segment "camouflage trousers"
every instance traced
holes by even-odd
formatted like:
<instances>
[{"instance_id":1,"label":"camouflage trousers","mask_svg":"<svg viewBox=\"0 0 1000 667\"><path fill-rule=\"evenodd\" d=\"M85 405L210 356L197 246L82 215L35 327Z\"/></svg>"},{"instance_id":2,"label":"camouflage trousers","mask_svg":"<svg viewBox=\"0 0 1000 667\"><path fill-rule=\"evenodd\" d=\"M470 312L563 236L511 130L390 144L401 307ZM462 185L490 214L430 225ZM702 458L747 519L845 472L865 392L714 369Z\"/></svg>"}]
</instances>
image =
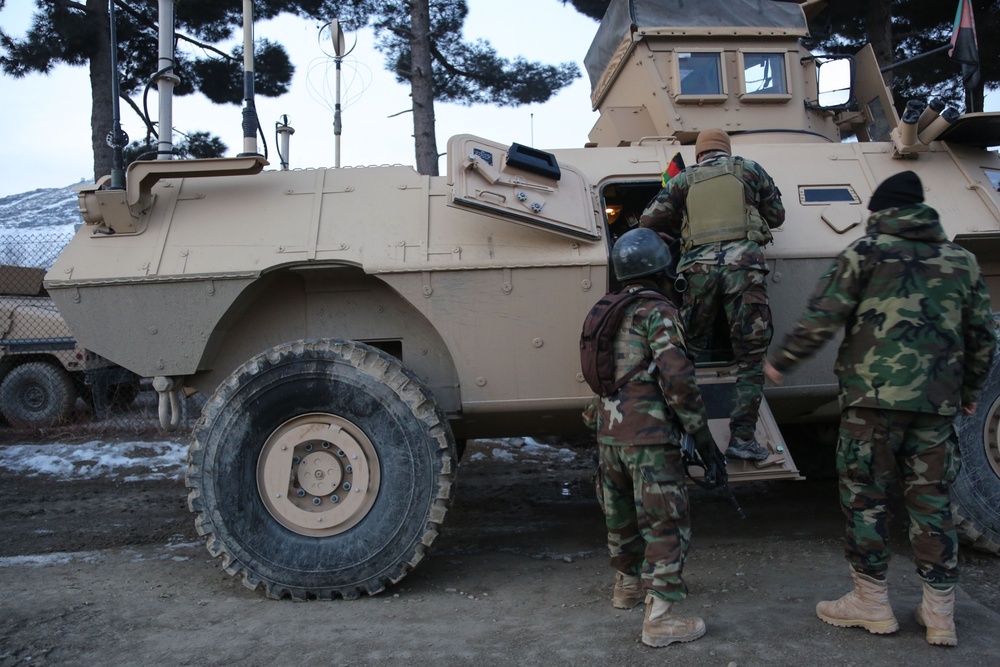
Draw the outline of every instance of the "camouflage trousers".
<instances>
[{"instance_id":1,"label":"camouflage trousers","mask_svg":"<svg viewBox=\"0 0 1000 667\"><path fill-rule=\"evenodd\" d=\"M662 445L620 446L599 445L602 504L606 519L611 565L623 573L642 576L644 589L665 600L683 600L688 593L682 575L690 541L689 505L680 450L677 446Z\"/></svg>"},{"instance_id":2,"label":"camouflage trousers","mask_svg":"<svg viewBox=\"0 0 1000 667\"><path fill-rule=\"evenodd\" d=\"M765 283L766 271L695 263L683 271L689 285L683 295L682 317L688 352L692 359L708 349L717 312L724 311L729 327L730 339L737 368L734 400L730 416L730 430L733 437L749 439L754 436L764 385L763 360L773 334L773 328Z\"/></svg>"},{"instance_id":3,"label":"camouflage trousers","mask_svg":"<svg viewBox=\"0 0 1000 667\"><path fill-rule=\"evenodd\" d=\"M841 508L847 519L845 556L855 571L883 579L889 564L887 493L892 480L898 476L901 482L904 504L909 516L909 536L918 575L930 584L950 585L958 582L958 542L950 505L950 486L958 474L961 463L954 417L904 411L866 408L848 408L842 412L837 455Z\"/></svg>"}]
</instances>

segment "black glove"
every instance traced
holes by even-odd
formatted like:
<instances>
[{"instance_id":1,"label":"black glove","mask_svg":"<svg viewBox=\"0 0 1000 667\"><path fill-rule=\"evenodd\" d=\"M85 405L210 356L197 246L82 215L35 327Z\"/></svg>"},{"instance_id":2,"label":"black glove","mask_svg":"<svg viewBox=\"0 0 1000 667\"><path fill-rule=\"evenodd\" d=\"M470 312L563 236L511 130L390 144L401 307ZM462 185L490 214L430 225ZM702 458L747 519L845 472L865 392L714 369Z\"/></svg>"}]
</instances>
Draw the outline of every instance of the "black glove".
<instances>
[{"instance_id":1,"label":"black glove","mask_svg":"<svg viewBox=\"0 0 1000 667\"><path fill-rule=\"evenodd\" d=\"M720 451L707 425L693 433L696 449L704 464L705 468L704 478L706 482L716 487L726 484L728 480L725 457Z\"/></svg>"}]
</instances>

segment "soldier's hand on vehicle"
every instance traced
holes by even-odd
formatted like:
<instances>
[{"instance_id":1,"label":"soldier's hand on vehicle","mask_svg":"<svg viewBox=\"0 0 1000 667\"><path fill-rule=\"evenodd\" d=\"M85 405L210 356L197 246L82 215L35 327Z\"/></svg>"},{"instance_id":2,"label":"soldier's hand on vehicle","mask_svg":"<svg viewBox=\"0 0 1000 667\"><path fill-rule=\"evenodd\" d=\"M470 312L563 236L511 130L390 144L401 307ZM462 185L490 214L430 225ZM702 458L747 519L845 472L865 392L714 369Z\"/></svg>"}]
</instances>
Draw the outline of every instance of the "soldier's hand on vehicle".
<instances>
[{"instance_id":1,"label":"soldier's hand on vehicle","mask_svg":"<svg viewBox=\"0 0 1000 667\"><path fill-rule=\"evenodd\" d=\"M962 404L962 413L967 416L975 414L977 407L977 402L971 402Z\"/></svg>"},{"instance_id":2,"label":"soldier's hand on vehicle","mask_svg":"<svg viewBox=\"0 0 1000 667\"><path fill-rule=\"evenodd\" d=\"M765 360L763 368L766 376L772 383L779 385L783 383L783 374L773 367L769 361Z\"/></svg>"},{"instance_id":3,"label":"soldier's hand on vehicle","mask_svg":"<svg viewBox=\"0 0 1000 667\"><path fill-rule=\"evenodd\" d=\"M726 468L726 460L716 443L707 424L693 434L696 448L705 466L704 478L706 482L719 486L726 483L728 479L728 474Z\"/></svg>"}]
</instances>

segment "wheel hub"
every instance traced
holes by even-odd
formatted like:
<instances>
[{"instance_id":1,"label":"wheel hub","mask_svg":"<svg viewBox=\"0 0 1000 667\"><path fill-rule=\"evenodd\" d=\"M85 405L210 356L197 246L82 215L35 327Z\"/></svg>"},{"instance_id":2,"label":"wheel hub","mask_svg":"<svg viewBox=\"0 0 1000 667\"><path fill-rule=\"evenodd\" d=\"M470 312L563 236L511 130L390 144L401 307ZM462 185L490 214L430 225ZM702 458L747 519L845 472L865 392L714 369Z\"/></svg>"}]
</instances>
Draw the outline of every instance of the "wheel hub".
<instances>
[{"instance_id":1,"label":"wheel hub","mask_svg":"<svg viewBox=\"0 0 1000 667\"><path fill-rule=\"evenodd\" d=\"M994 473L1000 479L1000 397L991 405L984 423L983 445L985 449L986 458Z\"/></svg>"},{"instance_id":2,"label":"wheel hub","mask_svg":"<svg viewBox=\"0 0 1000 667\"><path fill-rule=\"evenodd\" d=\"M37 385L31 385L25 389L23 394L26 407L36 411L44 407L46 403L46 393L42 388Z\"/></svg>"},{"instance_id":3,"label":"wheel hub","mask_svg":"<svg viewBox=\"0 0 1000 667\"><path fill-rule=\"evenodd\" d=\"M362 520L370 510L377 495L380 481L380 466L373 444L362 431L349 421L324 413L311 413L293 418L276 429L267 440L259 457L257 471L258 490L269 513L286 528L302 535L327 536L344 532Z\"/></svg>"}]
</instances>

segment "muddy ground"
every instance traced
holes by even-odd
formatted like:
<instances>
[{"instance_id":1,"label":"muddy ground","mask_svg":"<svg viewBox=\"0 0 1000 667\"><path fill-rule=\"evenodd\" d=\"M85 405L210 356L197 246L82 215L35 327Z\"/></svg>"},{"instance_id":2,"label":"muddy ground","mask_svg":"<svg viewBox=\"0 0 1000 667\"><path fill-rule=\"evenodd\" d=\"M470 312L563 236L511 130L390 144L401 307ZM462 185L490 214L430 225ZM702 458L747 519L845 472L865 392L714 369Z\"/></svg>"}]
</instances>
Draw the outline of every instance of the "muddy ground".
<instances>
[{"instance_id":1,"label":"muddy ground","mask_svg":"<svg viewBox=\"0 0 1000 667\"><path fill-rule=\"evenodd\" d=\"M849 581L838 538L843 530L833 481L754 483L735 490L749 518L741 522L727 499L697 489L692 492L694 538L686 575L692 592L682 609L704 616L709 632L696 642L652 650L639 642L643 610L617 611L609 604L612 578L605 554L602 518L593 495L591 452L579 448L548 457L499 449L491 442L473 442L461 466L455 503L430 556L402 582L378 596L352 601L298 603L268 600L225 574L197 537L182 480L127 482L121 476L69 482L0 471L0 665L414 665L720 665L1000 665L1000 559L965 551L957 609L959 647L952 649L928 646L911 615L920 594L900 522L895 526L891 597L902 629L891 637L835 628L814 617L815 602L844 594Z\"/></svg>"}]
</instances>

